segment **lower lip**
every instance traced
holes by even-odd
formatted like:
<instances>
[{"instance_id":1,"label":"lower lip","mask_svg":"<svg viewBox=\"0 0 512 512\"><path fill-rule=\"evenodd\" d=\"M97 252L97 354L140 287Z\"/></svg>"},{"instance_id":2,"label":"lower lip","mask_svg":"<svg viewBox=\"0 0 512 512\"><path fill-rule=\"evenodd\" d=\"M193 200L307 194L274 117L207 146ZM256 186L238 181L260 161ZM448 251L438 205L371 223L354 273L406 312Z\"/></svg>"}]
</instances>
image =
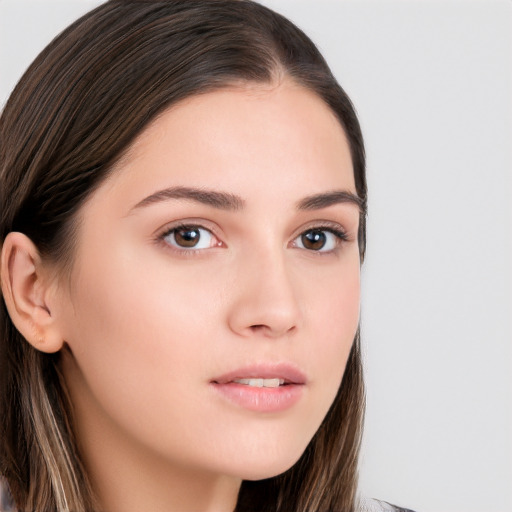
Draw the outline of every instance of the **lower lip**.
<instances>
[{"instance_id":1,"label":"lower lip","mask_svg":"<svg viewBox=\"0 0 512 512\"><path fill-rule=\"evenodd\" d=\"M248 410L259 412L279 412L290 408L298 402L302 395L304 386L301 384L292 384L280 386L275 388L265 387L255 387L237 383L232 382L224 384L211 383L217 391L231 402Z\"/></svg>"}]
</instances>

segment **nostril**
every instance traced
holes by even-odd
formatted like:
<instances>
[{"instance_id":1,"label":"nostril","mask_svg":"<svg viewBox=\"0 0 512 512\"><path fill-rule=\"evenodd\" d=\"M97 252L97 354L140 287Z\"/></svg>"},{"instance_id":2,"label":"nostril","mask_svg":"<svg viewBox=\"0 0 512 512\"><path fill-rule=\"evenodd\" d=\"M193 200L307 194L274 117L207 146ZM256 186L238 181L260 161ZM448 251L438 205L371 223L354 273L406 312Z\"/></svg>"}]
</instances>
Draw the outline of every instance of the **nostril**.
<instances>
[{"instance_id":1,"label":"nostril","mask_svg":"<svg viewBox=\"0 0 512 512\"><path fill-rule=\"evenodd\" d=\"M290 331L294 330L295 326L288 327L284 327L280 329L276 327L273 328L268 325L264 324L255 324L250 326L250 330L255 334L259 334L272 337L280 336Z\"/></svg>"}]
</instances>

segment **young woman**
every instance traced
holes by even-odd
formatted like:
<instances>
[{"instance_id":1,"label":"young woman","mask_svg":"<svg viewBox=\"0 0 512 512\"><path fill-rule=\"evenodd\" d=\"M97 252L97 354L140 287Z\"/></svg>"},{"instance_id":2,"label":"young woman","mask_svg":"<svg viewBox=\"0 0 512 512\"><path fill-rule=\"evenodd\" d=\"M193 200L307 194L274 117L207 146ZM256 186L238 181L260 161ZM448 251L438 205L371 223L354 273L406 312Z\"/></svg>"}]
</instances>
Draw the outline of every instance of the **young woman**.
<instances>
[{"instance_id":1,"label":"young woman","mask_svg":"<svg viewBox=\"0 0 512 512\"><path fill-rule=\"evenodd\" d=\"M363 141L353 107L312 42L286 19L258 4L244 0L111 0L74 23L39 55L10 96L0 119L1 269L2 296L0 352L0 470L12 497L11 509L23 511L247 511L317 512L358 510L357 465L364 405L359 340L359 272L365 249L366 188ZM378 510L399 509L374 502Z\"/></svg>"}]
</instances>

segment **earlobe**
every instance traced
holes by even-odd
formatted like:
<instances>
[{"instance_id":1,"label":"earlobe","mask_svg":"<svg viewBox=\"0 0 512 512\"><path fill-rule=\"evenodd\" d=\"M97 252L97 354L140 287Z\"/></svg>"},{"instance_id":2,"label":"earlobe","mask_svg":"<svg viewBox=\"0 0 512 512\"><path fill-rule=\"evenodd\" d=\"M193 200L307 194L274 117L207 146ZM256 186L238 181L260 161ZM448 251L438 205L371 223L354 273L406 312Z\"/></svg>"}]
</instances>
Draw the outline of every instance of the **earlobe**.
<instances>
[{"instance_id":1,"label":"earlobe","mask_svg":"<svg viewBox=\"0 0 512 512\"><path fill-rule=\"evenodd\" d=\"M9 314L15 326L25 339L38 350L49 353L56 352L62 348L63 342L56 321L48 304L49 286L41 257L37 248L26 235L16 232L12 232L7 235L2 246L0 271L2 292Z\"/></svg>"}]
</instances>

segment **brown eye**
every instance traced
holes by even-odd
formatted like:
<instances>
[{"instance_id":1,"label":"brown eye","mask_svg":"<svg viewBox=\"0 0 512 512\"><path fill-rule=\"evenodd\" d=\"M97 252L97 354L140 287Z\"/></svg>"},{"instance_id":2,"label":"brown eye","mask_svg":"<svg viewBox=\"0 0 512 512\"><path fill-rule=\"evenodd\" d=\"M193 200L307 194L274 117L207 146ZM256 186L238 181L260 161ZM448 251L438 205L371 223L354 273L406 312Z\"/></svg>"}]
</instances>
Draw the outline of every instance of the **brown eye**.
<instances>
[{"instance_id":1,"label":"brown eye","mask_svg":"<svg viewBox=\"0 0 512 512\"><path fill-rule=\"evenodd\" d=\"M320 230L312 230L306 232L301 235L301 239L303 247L307 249L314 250L320 250L325 246L327 238L325 232Z\"/></svg>"},{"instance_id":2,"label":"brown eye","mask_svg":"<svg viewBox=\"0 0 512 512\"><path fill-rule=\"evenodd\" d=\"M317 252L326 253L335 251L342 241L348 240L346 235L342 230L331 228L314 228L304 232L297 237L294 242L295 247Z\"/></svg>"},{"instance_id":3,"label":"brown eye","mask_svg":"<svg viewBox=\"0 0 512 512\"><path fill-rule=\"evenodd\" d=\"M207 229L197 226L181 226L173 229L162 238L170 245L180 249L205 249L213 246L213 234Z\"/></svg>"}]
</instances>

